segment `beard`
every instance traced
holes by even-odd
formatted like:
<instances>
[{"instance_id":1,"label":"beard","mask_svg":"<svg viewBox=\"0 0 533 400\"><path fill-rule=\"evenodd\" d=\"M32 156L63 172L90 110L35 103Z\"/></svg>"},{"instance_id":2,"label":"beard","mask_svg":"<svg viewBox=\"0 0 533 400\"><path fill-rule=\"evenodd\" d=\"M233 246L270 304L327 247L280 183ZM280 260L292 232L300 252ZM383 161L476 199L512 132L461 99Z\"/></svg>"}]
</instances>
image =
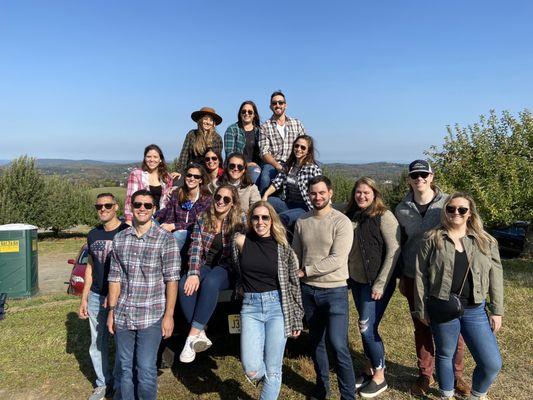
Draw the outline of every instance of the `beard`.
<instances>
[{"instance_id":1,"label":"beard","mask_svg":"<svg viewBox=\"0 0 533 400\"><path fill-rule=\"evenodd\" d=\"M315 210L320 210L328 206L331 202L331 198L329 198L329 199L323 202L322 205L319 206L314 203L312 203Z\"/></svg>"}]
</instances>

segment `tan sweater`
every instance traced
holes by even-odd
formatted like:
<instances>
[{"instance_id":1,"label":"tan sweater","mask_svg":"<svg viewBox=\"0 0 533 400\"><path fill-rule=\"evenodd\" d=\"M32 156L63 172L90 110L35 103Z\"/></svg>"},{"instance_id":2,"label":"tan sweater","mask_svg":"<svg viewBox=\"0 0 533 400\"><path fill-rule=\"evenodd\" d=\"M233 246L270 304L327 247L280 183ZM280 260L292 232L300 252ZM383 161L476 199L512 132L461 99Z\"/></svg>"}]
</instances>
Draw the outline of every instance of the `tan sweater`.
<instances>
[{"instance_id":1,"label":"tan sweater","mask_svg":"<svg viewBox=\"0 0 533 400\"><path fill-rule=\"evenodd\" d=\"M351 222L347 216L332 208L329 213L322 217L313 216L313 211L306 212L296 223L293 242L293 247L301 265L305 270L307 276L301 280L308 285L325 288L330 288L346 286L349 275L348 270L348 256L352 246L353 238L353 230Z\"/></svg>"}]
</instances>

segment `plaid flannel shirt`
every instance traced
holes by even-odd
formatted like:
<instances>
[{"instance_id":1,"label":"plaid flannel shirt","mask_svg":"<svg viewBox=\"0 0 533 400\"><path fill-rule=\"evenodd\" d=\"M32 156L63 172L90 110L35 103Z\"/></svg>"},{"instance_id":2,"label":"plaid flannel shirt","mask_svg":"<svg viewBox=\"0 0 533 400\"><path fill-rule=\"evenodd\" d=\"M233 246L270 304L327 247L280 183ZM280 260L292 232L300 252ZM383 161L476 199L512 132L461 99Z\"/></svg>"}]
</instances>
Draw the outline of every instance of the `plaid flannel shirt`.
<instances>
[{"instance_id":1,"label":"plaid flannel shirt","mask_svg":"<svg viewBox=\"0 0 533 400\"><path fill-rule=\"evenodd\" d=\"M178 172L183 172L190 162L194 162L198 163L202 165L205 164L203 158L204 154L196 154L194 150L194 145L198 131L197 129L193 129L188 132L185 138L180 154L178 161L177 168ZM212 145L209 147L212 147L216 153L221 154L223 145L222 139L219 134L215 132L215 136Z\"/></svg>"},{"instance_id":2,"label":"plaid flannel shirt","mask_svg":"<svg viewBox=\"0 0 533 400\"><path fill-rule=\"evenodd\" d=\"M227 158L230 154L234 153L238 153L243 154L246 146L246 132L238 126L238 123L234 123L228 127L225 133L224 138L224 150ZM259 128L254 127L253 133L255 137L256 143L259 143Z\"/></svg>"},{"instance_id":3,"label":"plaid flannel shirt","mask_svg":"<svg viewBox=\"0 0 533 400\"><path fill-rule=\"evenodd\" d=\"M120 282L120 292L114 315L117 329L139 330L144 329L155 323L163 316L166 303L165 291L166 287L165 283L171 281L179 281L180 263L181 263L179 249L177 242L173 235L153 223L150 229L139 238L134 227L130 227L116 234L114 240L108 282Z\"/></svg>"},{"instance_id":4,"label":"plaid flannel shirt","mask_svg":"<svg viewBox=\"0 0 533 400\"><path fill-rule=\"evenodd\" d=\"M206 257L216 235L216 232L210 232L205 229L205 220L203 215L196 220L191 237L191 244L189 248L189 266L187 276L196 275L200 276L200 268L205 263ZM219 265L220 265L226 268L231 268L231 235L235 232L227 232L227 222L225 219L222 224L222 241L223 247L222 254ZM244 231L244 227L246 226L246 218L244 214L242 214L242 226L238 231Z\"/></svg>"},{"instance_id":5,"label":"plaid flannel shirt","mask_svg":"<svg viewBox=\"0 0 533 400\"><path fill-rule=\"evenodd\" d=\"M306 164L301 167L297 174L297 184L300 191L302 197L310 210L313 208L312 204L309 198L308 191L308 184L311 179L316 176L322 174L322 170L318 165L314 164ZM283 171L278 173L271 183L278 191L282 187L282 194L281 198L285 200L286 194L286 186L287 174Z\"/></svg>"},{"instance_id":6,"label":"plaid flannel shirt","mask_svg":"<svg viewBox=\"0 0 533 400\"><path fill-rule=\"evenodd\" d=\"M277 124L276 120L272 118L264 122L261 126L259 136L259 142L260 156L262 157L266 154L270 154L278 161L286 162L291 153L294 140L299 136L306 134L303 124L298 119L287 117L284 126L285 138L282 138L278 131L276 126Z\"/></svg>"},{"instance_id":7,"label":"plaid flannel shirt","mask_svg":"<svg viewBox=\"0 0 533 400\"><path fill-rule=\"evenodd\" d=\"M281 301L284 320L284 329L285 337L292 336L292 331L299 330L303 330L303 319L304 313L300 287L300 280L298 276L299 263L295 253L290 246L285 246L278 243L278 257L277 261L278 269L278 278L281 294ZM236 292L240 293L242 290L240 260L241 255L235 243L235 236L232 241L232 258L237 277Z\"/></svg>"},{"instance_id":8,"label":"plaid flannel shirt","mask_svg":"<svg viewBox=\"0 0 533 400\"><path fill-rule=\"evenodd\" d=\"M205 211L210 205L213 197L209 195L201 195L190 210L188 211L182 208L178 200L178 190L175 190L167 206L158 217L158 221L161 223L171 223L175 224L175 230L191 230L199 215Z\"/></svg>"},{"instance_id":9,"label":"plaid flannel shirt","mask_svg":"<svg viewBox=\"0 0 533 400\"><path fill-rule=\"evenodd\" d=\"M141 189L149 190L149 173L139 168L134 168L129 175L127 183L127 190L125 202L124 214L127 221L131 221L133 217L131 206L131 198L132 194ZM172 179L169 174L165 179L160 179L160 183L162 187L162 193L158 207L159 210L165 208L169 200L172 187Z\"/></svg>"}]
</instances>

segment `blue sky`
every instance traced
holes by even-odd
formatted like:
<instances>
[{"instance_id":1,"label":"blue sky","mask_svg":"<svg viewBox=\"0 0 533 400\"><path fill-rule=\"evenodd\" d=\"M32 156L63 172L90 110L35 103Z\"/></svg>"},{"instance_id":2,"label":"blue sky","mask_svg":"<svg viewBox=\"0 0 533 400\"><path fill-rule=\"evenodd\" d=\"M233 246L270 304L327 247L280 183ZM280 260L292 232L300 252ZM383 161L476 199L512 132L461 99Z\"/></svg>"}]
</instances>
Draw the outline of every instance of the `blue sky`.
<instances>
[{"instance_id":1,"label":"blue sky","mask_svg":"<svg viewBox=\"0 0 533 400\"><path fill-rule=\"evenodd\" d=\"M222 136L227 126L235 121L238 105L248 98L257 102L263 120L270 116L268 105L270 92L281 88L287 95L288 115L301 119L309 133L316 139L320 161L332 162L408 161L422 156L425 148L442 143L448 124L472 124L491 109L516 113L533 105L533 4L529 1L382 1L378 2L332 1L322 2L296 1L278 2L220 1L186 2L174 1L34 1L2 0L0 10L0 160L25 154L45 158L140 160L145 144L159 143L168 159L178 156L185 133L194 126L189 113L205 105L214 107L224 119L218 130Z\"/></svg>"}]
</instances>

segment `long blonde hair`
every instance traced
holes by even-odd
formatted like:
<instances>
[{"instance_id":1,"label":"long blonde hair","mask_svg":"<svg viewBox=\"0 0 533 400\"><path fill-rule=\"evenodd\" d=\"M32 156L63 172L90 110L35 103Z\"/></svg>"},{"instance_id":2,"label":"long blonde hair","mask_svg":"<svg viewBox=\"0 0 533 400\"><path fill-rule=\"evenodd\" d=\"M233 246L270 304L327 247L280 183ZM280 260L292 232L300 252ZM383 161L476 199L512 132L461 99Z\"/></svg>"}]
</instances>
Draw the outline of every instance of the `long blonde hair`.
<instances>
[{"instance_id":1,"label":"long blonde hair","mask_svg":"<svg viewBox=\"0 0 533 400\"><path fill-rule=\"evenodd\" d=\"M213 196L217 194L221 189L225 189L231 191L232 205L228 213L225 218L226 223L225 228L227 229L222 233L231 235L234 233L243 230L242 221L243 212L241 207L237 188L232 185L225 184L218 187L214 192ZM205 212L204 217L206 230L212 232L216 232L217 223L217 219L214 198L209 208Z\"/></svg>"},{"instance_id":2,"label":"long blonde hair","mask_svg":"<svg viewBox=\"0 0 533 400\"><path fill-rule=\"evenodd\" d=\"M364 184L370 187L373 192L374 196L374 200L371 204L366 211L369 217L382 216L388 208L385 203L382 195L375 180L369 177L362 177L355 182L353 187L351 193L348 204L344 212L351 220L355 213L360 210L355 199L355 195L358 185Z\"/></svg>"},{"instance_id":3,"label":"long blonde hair","mask_svg":"<svg viewBox=\"0 0 533 400\"><path fill-rule=\"evenodd\" d=\"M471 214L467 221L467 234L472 235L475 243L482 253L486 255L490 254L490 249L491 245L496 243L495 239L484 230L483 223L473 199L469 194L462 192L455 192L448 197L445 202L441 211L441 218L440 216L441 227L432 230L428 235L428 237L433 239L438 249L442 251L444 243L443 233L451 229L451 225L446 213L446 208L454 198L463 198L469 202L470 215Z\"/></svg>"},{"instance_id":4,"label":"long blonde hair","mask_svg":"<svg viewBox=\"0 0 533 400\"><path fill-rule=\"evenodd\" d=\"M288 247L288 243L286 235L286 230L281 221L278 215L272 205L266 201L260 200L253 204L249 209L247 215L247 228L248 232L254 232L252 222L252 218L254 210L259 207L264 207L268 209L271 220L271 234L277 243Z\"/></svg>"},{"instance_id":5,"label":"long blonde hair","mask_svg":"<svg viewBox=\"0 0 533 400\"><path fill-rule=\"evenodd\" d=\"M215 136L217 134L214 122L212 128L207 131L204 130L201 123L205 115L198 120L197 125L197 133L193 147L194 154L198 156L204 155L208 147L213 147Z\"/></svg>"}]
</instances>

